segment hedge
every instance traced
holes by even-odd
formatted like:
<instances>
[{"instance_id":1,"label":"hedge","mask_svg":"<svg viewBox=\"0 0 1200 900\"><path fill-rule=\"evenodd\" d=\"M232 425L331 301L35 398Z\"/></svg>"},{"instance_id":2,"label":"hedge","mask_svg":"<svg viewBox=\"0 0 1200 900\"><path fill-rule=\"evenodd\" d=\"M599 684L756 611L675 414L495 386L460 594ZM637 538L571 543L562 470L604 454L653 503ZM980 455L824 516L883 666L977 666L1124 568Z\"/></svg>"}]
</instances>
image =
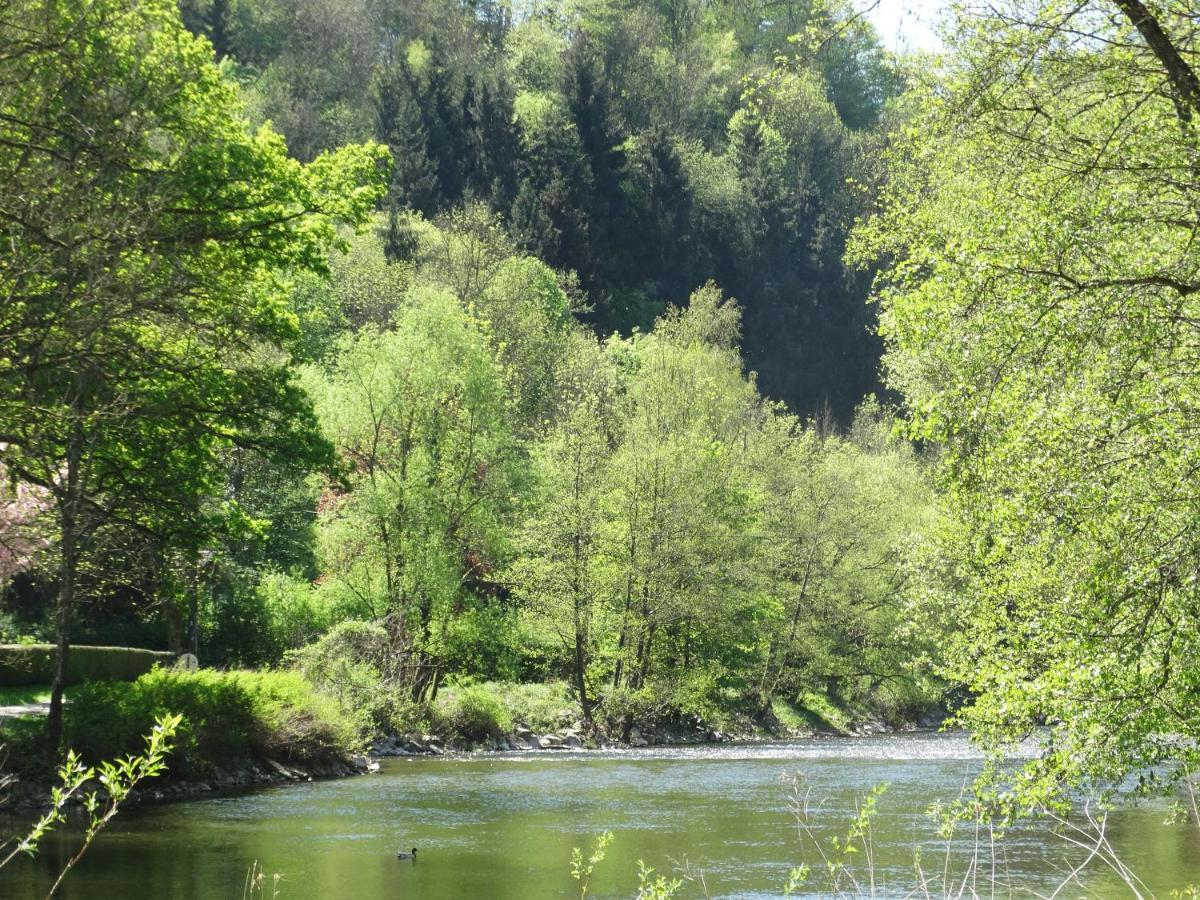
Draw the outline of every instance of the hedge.
<instances>
[{"instance_id":1,"label":"hedge","mask_svg":"<svg viewBox=\"0 0 1200 900\"><path fill-rule=\"evenodd\" d=\"M157 664L169 665L175 661L175 654L134 648L78 645L71 647L68 656L67 683L71 684L101 680L131 681L148 672ZM5 644L0 646L0 687L13 687L50 684L53 680L55 663L55 644Z\"/></svg>"}]
</instances>

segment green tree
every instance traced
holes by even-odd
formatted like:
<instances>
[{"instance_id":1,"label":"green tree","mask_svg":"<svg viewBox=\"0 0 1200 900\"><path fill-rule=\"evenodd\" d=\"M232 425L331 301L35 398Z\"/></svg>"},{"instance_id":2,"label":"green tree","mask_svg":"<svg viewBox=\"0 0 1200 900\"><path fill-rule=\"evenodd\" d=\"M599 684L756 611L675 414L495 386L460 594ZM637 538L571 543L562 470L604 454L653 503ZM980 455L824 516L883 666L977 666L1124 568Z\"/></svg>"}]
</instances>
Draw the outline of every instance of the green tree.
<instances>
[{"instance_id":1,"label":"green tree","mask_svg":"<svg viewBox=\"0 0 1200 900\"><path fill-rule=\"evenodd\" d=\"M793 698L805 690L836 692L847 698L872 696L883 686L911 679L899 622L903 610L908 548L927 527L931 506L930 487L911 445L888 434L891 422L872 401L864 404L848 437L825 433L815 427L802 428L792 416L774 416L758 435L752 452L759 493L758 546L756 554L764 601L759 609L763 654L752 691L764 713L777 693Z\"/></svg>"},{"instance_id":2,"label":"green tree","mask_svg":"<svg viewBox=\"0 0 1200 900\"><path fill-rule=\"evenodd\" d=\"M1010 811L1057 802L1068 785L1142 772L1151 784L1168 759L1195 767L1197 642L1196 416L1196 297L1200 297L1200 260L1194 240L1200 148L1194 122L1200 109L1193 5L1093 0L1083 4L1016 2L991 15L963 15L957 26L958 63L923 92L894 154L884 212L862 232L861 252L886 254L893 262L879 284L891 380L907 397L916 434L946 446L947 528L941 546L945 615L963 626L950 646L948 671L973 697L959 715L997 755L1043 724L1049 729L1040 757L1014 774L994 769L994 800Z\"/></svg>"},{"instance_id":3,"label":"green tree","mask_svg":"<svg viewBox=\"0 0 1200 900\"><path fill-rule=\"evenodd\" d=\"M570 661L570 674L584 723L592 727L596 692L592 670L604 632L603 621L611 612L609 601L614 587L612 567L601 542L602 504L612 454L619 441L615 380L611 362L594 339L577 334L558 380L554 426L532 454L539 489L530 514L523 522L515 538L517 558L509 573L529 616L537 621L539 628L553 631Z\"/></svg>"},{"instance_id":4,"label":"green tree","mask_svg":"<svg viewBox=\"0 0 1200 900\"><path fill-rule=\"evenodd\" d=\"M656 661L670 660L663 675L687 678L705 662L705 642L726 647L732 642L730 629L747 579L749 502L741 449L756 420L759 398L752 382L744 378L737 348L740 320L739 309L711 284L695 293L687 310L669 309L652 333L613 347L622 371L623 440L613 459L607 496L605 540L619 577L616 645L613 649L613 685L636 691L647 686Z\"/></svg>"},{"instance_id":5,"label":"green tree","mask_svg":"<svg viewBox=\"0 0 1200 900\"><path fill-rule=\"evenodd\" d=\"M330 373L310 372L309 384L323 429L347 467L345 487L331 483L322 499L318 548L324 585L332 604L357 617L386 620L414 701L433 698L443 678L457 618L476 600L486 605L485 587L505 548L501 517L514 489L516 443L508 426L502 377L479 323L471 319L453 295L427 287L410 292L391 332L368 328L342 339Z\"/></svg>"},{"instance_id":6,"label":"green tree","mask_svg":"<svg viewBox=\"0 0 1200 900\"><path fill-rule=\"evenodd\" d=\"M0 175L7 187L0 204L6 259L0 274L0 454L11 477L46 490L53 503L60 567L56 608L58 659L49 724L50 744L56 750L61 730L62 692L79 568L94 535L112 523L165 536L170 542L195 547L229 511L200 502L221 489L220 450L238 444L315 464L328 457L307 405L279 350L295 336L280 272L323 269L338 220L361 222L379 194L380 148L355 146L304 167L287 158L281 140L269 130L248 134L235 88L213 66L210 46L185 32L174 4L168 2L52 4L21 0L0 10Z\"/></svg>"}]
</instances>

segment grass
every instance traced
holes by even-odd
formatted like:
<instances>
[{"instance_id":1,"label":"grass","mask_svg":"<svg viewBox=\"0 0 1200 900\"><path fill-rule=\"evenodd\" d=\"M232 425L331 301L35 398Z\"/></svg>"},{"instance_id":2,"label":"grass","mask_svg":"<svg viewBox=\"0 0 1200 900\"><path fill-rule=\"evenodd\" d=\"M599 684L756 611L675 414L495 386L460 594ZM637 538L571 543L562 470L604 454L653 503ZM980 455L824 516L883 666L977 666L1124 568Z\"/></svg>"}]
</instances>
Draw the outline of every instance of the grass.
<instances>
[{"instance_id":1,"label":"grass","mask_svg":"<svg viewBox=\"0 0 1200 900\"><path fill-rule=\"evenodd\" d=\"M805 723L817 729L832 730L843 734L851 730L851 717L848 711L836 705L825 695L809 691L802 694L798 699L799 703L796 714L804 719Z\"/></svg>"},{"instance_id":2,"label":"grass","mask_svg":"<svg viewBox=\"0 0 1200 900\"><path fill-rule=\"evenodd\" d=\"M296 672L199 670L194 672L157 668L134 682L93 682L77 687L66 710L66 740L89 762L118 757L140 750L146 733L160 714L175 713L184 716L169 763L173 775L206 775L223 764L261 757L296 761L343 756L358 749L358 730L354 716L338 700L316 691L312 683Z\"/></svg>"},{"instance_id":3,"label":"grass","mask_svg":"<svg viewBox=\"0 0 1200 900\"><path fill-rule=\"evenodd\" d=\"M51 695L51 688L47 686L19 686L17 687L0 687L0 706L13 706L44 702L49 702Z\"/></svg>"},{"instance_id":4,"label":"grass","mask_svg":"<svg viewBox=\"0 0 1200 900\"><path fill-rule=\"evenodd\" d=\"M781 697L774 697L771 703L771 711L777 721L786 729L790 731L799 731L811 729L812 725L811 717Z\"/></svg>"}]
</instances>

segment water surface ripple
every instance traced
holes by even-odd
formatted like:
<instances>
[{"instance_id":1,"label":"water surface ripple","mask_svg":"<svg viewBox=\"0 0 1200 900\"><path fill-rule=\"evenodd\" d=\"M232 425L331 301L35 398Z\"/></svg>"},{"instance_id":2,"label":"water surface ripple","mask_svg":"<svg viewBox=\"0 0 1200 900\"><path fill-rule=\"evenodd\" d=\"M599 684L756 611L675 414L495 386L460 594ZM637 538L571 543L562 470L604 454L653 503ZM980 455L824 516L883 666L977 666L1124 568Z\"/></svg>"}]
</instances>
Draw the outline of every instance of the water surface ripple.
<instances>
[{"instance_id":1,"label":"water surface ripple","mask_svg":"<svg viewBox=\"0 0 1200 900\"><path fill-rule=\"evenodd\" d=\"M278 896L288 898L463 900L578 897L568 868L573 846L590 846L600 832L611 829L616 837L593 879L590 895L601 899L636 895L638 859L669 876L685 865L704 880L687 884L679 897L780 898L792 867L804 862L820 866L820 855L795 823L792 776L801 775L817 838L828 852L830 837L844 835L860 797L877 784L888 783L871 833L875 897L904 897L915 887L914 851L919 845L923 868L931 875L950 867L957 889L965 877L979 895L1005 897L1047 895L1061 880L1079 854L1041 825L1014 830L994 851L987 832L961 833L947 848L925 812L935 800L953 800L979 769L980 757L963 735L922 733L761 744L615 751L484 754L455 758L386 760L379 775L261 790L251 794L139 809L118 817L66 883L65 898L178 898L182 900L235 900L242 897L248 867L256 861L268 874L279 873ZM1191 881L1200 883L1200 835L1188 825L1164 825L1165 803L1121 809L1109 818L1108 836L1124 858L1160 896ZM48 844L36 860L18 860L0 875L0 898L43 896L52 871L70 850L69 834ZM1112 875L1099 866L1087 871L1066 897L1124 897ZM871 891L861 852L854 857L864 896ZM420 847L418 863L395 860L396 849Z\"/></svg>"}]
</instances>

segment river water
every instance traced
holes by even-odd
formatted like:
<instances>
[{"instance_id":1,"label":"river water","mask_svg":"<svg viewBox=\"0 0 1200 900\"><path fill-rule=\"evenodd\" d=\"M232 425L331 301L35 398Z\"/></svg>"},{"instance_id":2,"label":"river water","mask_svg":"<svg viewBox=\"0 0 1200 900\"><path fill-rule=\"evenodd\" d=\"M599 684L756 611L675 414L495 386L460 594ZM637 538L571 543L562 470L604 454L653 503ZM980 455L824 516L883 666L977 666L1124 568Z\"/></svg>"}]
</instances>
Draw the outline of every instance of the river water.
<instances>
[{"instance_id":1,"label":"river water","mask_svg":"<svg viewBox=\"0 0 1200 900\"><path fill-rule=\"evenodd\" d=\"M469 900L476 898L554 898L580 895L569 871L572 847L590 847L601 832L611 829L614 838L591 880L590 898L633 897L637 889L638 859L671 878L686 867L691 877L677 897L780 898L792 868L805 861L819 871L831 837L846 834L859 796L886 782L871 828L872 866L861 851L852 856L859 887L842 882L850 896L903 897L918 885L915 851L933 896L1025 897L1050 894L1086 854L1043 826L1018 828L996 844L988 833L960 833L947 849L925 811L934 801L955 799L981 764L966 739L957 735L908 734L858 738L828 738L773 744L616 752L551 752L385 760L380 774L268 789L245 795L136 809L118 816L65 883L64 898L234 900L243 896L249 866L259 864L282 898ZM1166 824L1167 804L1151 803L1110 813L1105 834L1120 858L1145 881L1147 895L1169 896L1170 890L1200 880L1200 832L1187 824ZM72 846L70 833L48 842L36 861L17 860L0 873L0 898L40 897ZM1128 897L1112 871L1095 860L1060 897ZM797 828L792 778L799 772L810 812L811 834ZM823 883L816 873L797 896L817 896ZM396 849L419 847L417 863L395 859Z\"/></svg>"}]
</instances>

